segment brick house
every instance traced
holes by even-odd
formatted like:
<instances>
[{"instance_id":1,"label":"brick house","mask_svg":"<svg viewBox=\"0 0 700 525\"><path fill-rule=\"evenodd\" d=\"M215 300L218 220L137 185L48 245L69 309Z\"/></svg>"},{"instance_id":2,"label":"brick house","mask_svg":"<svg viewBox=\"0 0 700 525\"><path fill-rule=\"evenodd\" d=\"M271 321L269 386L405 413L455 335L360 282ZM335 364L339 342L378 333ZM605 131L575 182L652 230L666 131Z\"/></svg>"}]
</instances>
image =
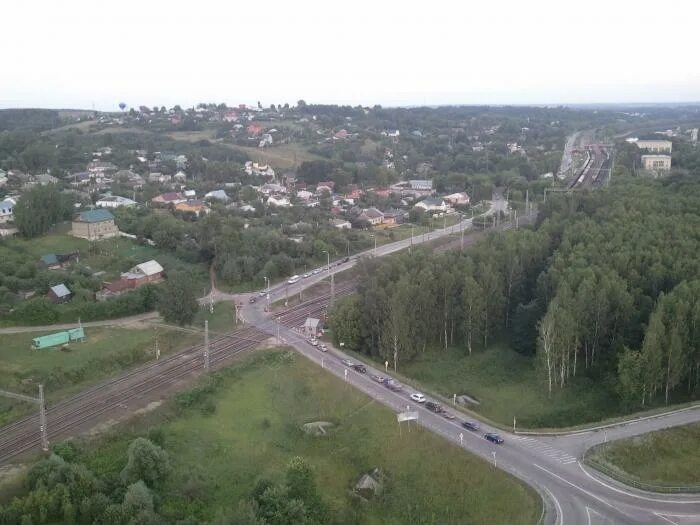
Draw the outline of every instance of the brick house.
<instances>
[{"instance_id":1,"label":"brick house","mask_svg":"<svg viewBox=\"0 0 700 525\"><path fill-rule=\"evenodd\" d=\"M119 235L119 231L115 223L114 217L107 209L97 209L81 212L73 219L71 235L89 240L100 240L115 237Z\"/></svg>"}]
</instances>

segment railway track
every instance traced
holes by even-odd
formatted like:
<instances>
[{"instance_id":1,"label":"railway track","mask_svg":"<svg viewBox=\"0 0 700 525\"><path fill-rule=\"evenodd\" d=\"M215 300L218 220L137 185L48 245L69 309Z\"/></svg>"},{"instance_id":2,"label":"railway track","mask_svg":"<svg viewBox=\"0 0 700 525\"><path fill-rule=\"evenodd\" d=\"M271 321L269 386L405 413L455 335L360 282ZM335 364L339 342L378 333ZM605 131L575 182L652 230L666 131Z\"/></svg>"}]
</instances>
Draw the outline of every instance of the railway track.
<instances>
[{"instance_id":1,"label":"railway track","mask_svg":"<svg viewBox=\"0 0 700 525\"><path fill-rule=\"evenodd\" d=\"M111 411L128 409L129 403L145 396L156 390L167 387L178 381L203 373L204 360L203 356L204 344L193 346L162 359L128 371L114 378L96 385L74 396L47 407L47 428L50 441L61 438L82 427L96 421L99 417ZM214 339L210 343L210 369L220 368L236 356L258 346L271 336L255 328L248 327L228 334L214 334ZM23 453L40 448L39 419L37 414L0 428L0 465ZM298 326L309 316L320 316L328 306L330 295L325 294L278 313L270 323L278 322L290 327ZM348 296L354 289L355 283L345 283L336 287L336 297Z\"/></svg>"}]
</instances>

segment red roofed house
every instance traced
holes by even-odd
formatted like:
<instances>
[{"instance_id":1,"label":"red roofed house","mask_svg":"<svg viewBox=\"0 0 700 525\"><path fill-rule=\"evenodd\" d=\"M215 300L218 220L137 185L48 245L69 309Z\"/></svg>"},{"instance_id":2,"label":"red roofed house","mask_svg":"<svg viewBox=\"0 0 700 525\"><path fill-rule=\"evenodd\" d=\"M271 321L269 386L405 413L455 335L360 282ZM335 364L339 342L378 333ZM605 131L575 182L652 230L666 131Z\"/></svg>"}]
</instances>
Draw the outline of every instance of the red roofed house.
<instances>
[{"instance_id":1,"label":"red roofed house","mask_svg":"<svg viewBox=\"0 0 700 525\"><path fill-rule=\"evenodd\" d=\"M238 116L236 112L234 111L228 111L223 115L223 120L226 122L235 122L238 120Z\"/></svg>"},{"instance_id":2,"label":"red roofed house","mask_svg":"<svg viewBox=\"0 0 700 525\"><path fill-rule=\"evenodd\" d=\"M188 201L181 193L173 192L169 192L157 196L151 199L151 202L156 205L166 206L171 205L175 205Z\"/></svg>"},{"instance_id":3,"label":"red roofed house","mask_svg":"<svg viewBox=\"0 0 700 525\"><path fill-rule=\"evenodd\" d=\"M252 123L247 127L247 131L249 135L256 136L260 135L263 131L263 127L257 124L253 123Z\"/></svg>"},{"instance_id":4,"label":"red roofed house","mask_svg":"<svg viewBox=\"0 0 700 525\"><path fill-rule=\"evenodd\" d=\"M340 140L345 139L347 138L349 134L348 134L347 130L343 129L340 130L334 134L333 138L336 139Z\"/></svg>"}]
</instances>

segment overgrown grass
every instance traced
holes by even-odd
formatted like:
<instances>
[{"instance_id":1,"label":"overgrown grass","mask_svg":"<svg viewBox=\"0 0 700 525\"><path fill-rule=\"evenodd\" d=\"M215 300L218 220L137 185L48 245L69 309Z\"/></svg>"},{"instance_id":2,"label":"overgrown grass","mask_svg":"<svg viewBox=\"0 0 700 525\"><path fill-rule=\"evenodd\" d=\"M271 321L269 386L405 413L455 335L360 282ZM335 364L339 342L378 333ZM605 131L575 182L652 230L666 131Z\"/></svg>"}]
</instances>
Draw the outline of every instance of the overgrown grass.
<instances>
[{"instance_id":1,"label":"overgrown grass","mask_svg":"<svg viewBox=\"0 0 700 525\"><path fill-rule=\"evenodd\" d=\"M616 397L610 388L596 384L584 377L579 377L564 389L555 389L550 400L544 376L537 370L534 358L519 354L504 344L497 344L485 351L474 351L470 357L464 349L436 350L419 357L413 361L400 363L398 371L402 375L451 400L454 394L461 395L465 394L479 401L480 405L468 407L473 411L504 425L512 426L514 416L519 428L556 428L597 421L624 413L618 404L610 401Z\"/></svg>"},{"instance_id":2,"label":"overgrown grass","mask_svg":"<svg viewBox=\"0 0 700 525\"><path fill-rule=\"evenodd\" d=\"M600 464L618 477L661 487L676 486L691 486L700 487L700 422L694 424L657 431L640 436L607 443L594 448L588 455L588 459L593 465Z\"/></svg>"},{"instance_id":3,"label":"overgrown grass","mask_svg":"<svg viewBox=\"0 0 700 525\"><path fill-rule=\"evenodd\" d=\"M161 439L174 465L173 474L163 491L162 512L173 520L186 509L202 520L210 519L220 508L236 506L237 501L248 496L256 480L262 476L279 481L290 458L299 455L305 457L313 467L322 493L340 523L398 524L499 523L520 524L537 522L542 506L536 493L511 477L427 431L417 428L400 435L393 412L375 403L348 385L292 353L273 351L259 354L225 371L216 379L210 379L188 394L181 394L170 407L130 423L91 451L85 459L90 467L104 474L116 473L122 468L125 450L132 437L149 433ZM388 477L385 494L364 506L349 496L350 488L362 474L375 467L381 468ZM312 437L300 431L300 425L315 421L331 421L337 426L325 437Z\"/></svg>"}]
</instances>

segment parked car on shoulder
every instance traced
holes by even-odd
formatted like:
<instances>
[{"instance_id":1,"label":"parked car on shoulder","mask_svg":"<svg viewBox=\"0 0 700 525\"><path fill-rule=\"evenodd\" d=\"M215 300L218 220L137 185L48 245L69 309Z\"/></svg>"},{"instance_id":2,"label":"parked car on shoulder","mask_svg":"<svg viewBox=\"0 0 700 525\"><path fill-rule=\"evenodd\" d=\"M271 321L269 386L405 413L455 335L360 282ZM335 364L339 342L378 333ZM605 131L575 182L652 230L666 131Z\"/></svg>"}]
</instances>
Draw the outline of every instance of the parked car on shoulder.
<instances>
[{"instance_id":1,"label":"parked car on shoulder","mask_svg":"<svg viewBox=\"0 0 700 525\"><path fill-rule=\"evenodd\" d=\"M495 444L499 444L499 445L504 443L504 439L498 434L494 433L488 433L484 435L484 436L487 440Z\"/></svg>"},{"instance_id":2,"label":"parked car on shoulder","mask_svg":"<svg viewBox=\"0 0 700 525\"><path fill-rule=\"evenodd\" d=\"M479 430L480 427L478 423L471 421L466 420L462 422L462 426L466 429L471 431L475 431Z\"/></svg>"},{"instance_id":3,"label":"parked car on shoulder","mask_svg":"<svg viewBox=\"0 0 700 525\"><path fill-rule=\"evenodd\" d=\"M410 396L411 400L412 400L418 403L424 403L426 400L425 396L421 393L417 392L416 393L412 393Z\"/></svg>"},{"instance_id":4,"label":"parked car on shoulder","mask_svg":"<svg viewBox=\"0 0 700 525\"><path fill-rule=\"evenodd\" d=\"M322 344L318 346L318 349L322 352L327 352L328 350L328 348L326 344Z\"/></svg>"},{"instance_id":5,"label":"parked car on shoulder","mask_svg":"<svg viewBox=\"0 0 700 525\"><path fill-rule=\"evenodd\" d=\"M455 420L456 418L456 416L449 412L443 410L443 412L441 413L443 417L449 420Z\"/></svg>"},{"instance_id":6,"label":"parked car on shoulder","mask_svg":"<svg viewBox=\"0 0 700 525\"><path fill-rule=\"evenodd\" d=\"M346 263L350 261L350 258L349 257L345 257L342 261L344 263Z\"/></svg>"}]
</instances>

